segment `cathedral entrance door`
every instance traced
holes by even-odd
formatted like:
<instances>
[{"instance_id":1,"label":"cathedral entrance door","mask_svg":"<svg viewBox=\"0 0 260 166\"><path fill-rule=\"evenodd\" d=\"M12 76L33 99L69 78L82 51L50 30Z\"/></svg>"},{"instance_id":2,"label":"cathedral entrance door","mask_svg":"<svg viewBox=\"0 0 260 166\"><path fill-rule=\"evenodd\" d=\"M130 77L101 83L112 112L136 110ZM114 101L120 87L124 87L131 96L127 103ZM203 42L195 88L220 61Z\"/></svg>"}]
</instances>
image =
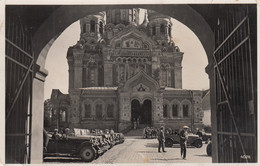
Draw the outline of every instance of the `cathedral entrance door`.
<instances>
[{"instance_id":1,"label":"cathedral entrance door","mask_svg":"<svg viewBox=\"0 0 260 166\"><path fill-rule=\"evenodd\" d=\"M152 104L151 100L145 100L142 105L138 100L134 99L133 101L132 99L131 106L131 117L132 121L137 120L138 117L139 119L140 124L149 124L149 126L152 122Z\"/></svg>"}]
</instances>

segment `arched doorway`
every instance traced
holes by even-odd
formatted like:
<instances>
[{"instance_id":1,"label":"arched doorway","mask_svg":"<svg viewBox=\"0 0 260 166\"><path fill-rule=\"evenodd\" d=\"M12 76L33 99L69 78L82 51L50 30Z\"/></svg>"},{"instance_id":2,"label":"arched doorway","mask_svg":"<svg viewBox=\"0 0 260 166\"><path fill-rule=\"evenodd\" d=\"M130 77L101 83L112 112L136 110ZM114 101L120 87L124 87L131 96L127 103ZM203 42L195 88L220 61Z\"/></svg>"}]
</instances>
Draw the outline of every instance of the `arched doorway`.
<instances>
[{"instance_id":1,"label":"arched doorway","mask_svg":"<svg viewBox=\"0 0 260 166\"><path fill-rule=\"evenodd\" d=\"M151 100L146 100L142 103L140 103L137 99L133 99L135 100L132 100L131 105L131 119L132 121L137 120L138 117L139 119L140 124L146 124L151 125L152 121L152 104Z\"/></svg>"}]
</instances>

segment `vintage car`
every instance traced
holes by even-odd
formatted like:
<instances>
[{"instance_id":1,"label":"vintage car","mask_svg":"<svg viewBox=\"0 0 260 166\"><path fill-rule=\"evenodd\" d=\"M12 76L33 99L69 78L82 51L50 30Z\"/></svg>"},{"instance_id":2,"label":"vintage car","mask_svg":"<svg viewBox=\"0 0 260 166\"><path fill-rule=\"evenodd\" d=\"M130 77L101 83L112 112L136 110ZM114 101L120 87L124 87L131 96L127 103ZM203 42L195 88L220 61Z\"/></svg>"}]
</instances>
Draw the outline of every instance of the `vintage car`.
<instances>
[{"instance_id":1,"label":"vintage car","mask_svg":"<svg viewBox=\"0 0 260 166\"><path fill-rule=\"evenodd\" d=\"M122 133L114 133L116 134L115 138L116 142L116 144L120 144L124 142L125 141L124 136L124 134Z\"/></svg>"},{"instance_id":2,"label":"vintage car","mask_svg":"<svg viewBox=\"0 0 260 166\"><path fill-rule=\"evenodd\" d=\"M178 132L175 132L171 134L166 134L165 137L165 146L168 147L172 147L174 143L175 144L179 144L180 142L180 138ZM195 146L197 148L201 148L203 144L202 143L202 139L197 135L195 135L191 133L188 134L187 146Z\"/></svg>"},{"instance_id":3,"label":"vintage car","mask_svg":"<svg viewBox=\"0 0 260 166\"><path fill-rule=\"evenodd\" d=\"M51 156L74 156L81 157L82 161L90 162L97 158L98 156L104 152L102 149L102 145L101 143L102 137L98 136L80 136L82 137L71 136L63 134L53 133L51 137L50 136L45 130L44 133L44 146L43 155L44 157Z\"/></svg>"},{"instance_id":4,"label":"vintage car","mask_svg":"<svg viewBox=\"0 0 260 166\"><path fill-rule=\"evenodd\" d=\"M211 133L204 133L206 132L202 133L202 139L203 141L207 141L211 140L211 135L212 137Z\"/></svg>"}]
</instances>

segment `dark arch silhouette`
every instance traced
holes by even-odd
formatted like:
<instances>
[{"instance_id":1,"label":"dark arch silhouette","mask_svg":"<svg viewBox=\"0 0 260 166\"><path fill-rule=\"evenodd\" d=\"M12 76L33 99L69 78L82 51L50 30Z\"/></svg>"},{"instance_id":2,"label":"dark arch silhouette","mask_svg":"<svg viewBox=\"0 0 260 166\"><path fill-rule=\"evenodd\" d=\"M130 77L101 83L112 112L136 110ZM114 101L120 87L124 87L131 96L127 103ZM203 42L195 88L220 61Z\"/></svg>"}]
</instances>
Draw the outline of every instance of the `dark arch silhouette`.
<instances>
[{"instance_id":1,"label":"dark arch silhouette","mask_svg":"<svg viewBox=\"0 0 260 166\"><path fill-rule=\"evenodd\" d=\"M151 100L147 99L141 104L137 99L133 99L131 103L131 118L132 122L140 120L139 121L140 124L144 124L151 125L152 123L152 104Z\"/></svg>"}]
</instances>

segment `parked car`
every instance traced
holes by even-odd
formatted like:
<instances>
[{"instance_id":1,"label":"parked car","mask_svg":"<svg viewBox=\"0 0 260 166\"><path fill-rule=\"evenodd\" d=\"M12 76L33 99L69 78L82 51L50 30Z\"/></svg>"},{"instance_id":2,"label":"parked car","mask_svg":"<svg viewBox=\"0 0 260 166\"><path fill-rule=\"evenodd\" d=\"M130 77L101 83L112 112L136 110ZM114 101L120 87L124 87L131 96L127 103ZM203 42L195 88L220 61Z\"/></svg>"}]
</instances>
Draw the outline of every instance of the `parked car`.
<instances>
[{"instance_id":1,"label":"parked car","mask_svg":"<svg viewBox=\"0 0 260 166\"><path fill-rule=\"evenodd\" d=\"M100 142L103 138L99 136L81 136L81 137L62 135L57 133L53 133L53 134L50 138L50 134L48 134L45 130L44 132L44 151L43 153L44 157L51 156L74 156L81 157L82 161L90 162L94 160L98 155L103 153L102 146Z\"/></svg>"},{"instance_id":2,"label":"parked car","mask_svg":"<svg viewBox=\"0 0 260 166\"><path fill-rule=\"evenodd\" d=\"M202 133L202 140L205 141L211 140L211 133L204 133L206 132Z\"/></svg>"},{"instance_id":3,"label":"parked car","mask_svg":"<svg viewBox=\"0 0 260 166\"><path fill-rule=\"evenodd\" d=\"M165 146L168 147L172 147L174 143L175 144L179 144L180 142L180 138L178 132L175 132L171 134L166 134L165 137ZM195 135L191 133L189 133L188 136L187 145L190 146L195 146L197 148L201 148L202 146L202 139L197 135Z\"/></svg>"}]
</instances>

